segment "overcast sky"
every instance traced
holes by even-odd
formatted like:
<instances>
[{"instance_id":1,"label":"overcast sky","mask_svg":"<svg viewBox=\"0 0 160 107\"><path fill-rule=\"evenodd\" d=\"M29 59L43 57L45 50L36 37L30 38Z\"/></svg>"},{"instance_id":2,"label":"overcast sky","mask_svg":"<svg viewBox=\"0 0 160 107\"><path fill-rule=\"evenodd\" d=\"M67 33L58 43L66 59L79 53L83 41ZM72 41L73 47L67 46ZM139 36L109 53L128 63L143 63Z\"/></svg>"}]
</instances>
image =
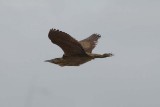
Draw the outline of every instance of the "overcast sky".
<instances>
[{"instance_id":1,"label":"overcast sky","mask_svg":"<svg viewBox=\"0 0 160 107\"><path fill-rule=\"evenodd\" d=\"M160 105L160 77L160 11L160 0L0 0L0 107L159 107ZM107 53L112 52L115 56L103 59L97 59L77 67L62 67L49 63L43 62L46 60L62 56L63 52L59 47L51 43L47 36L50 28L56 28L68 33L78 40L84 39L94 33L98 33L102 36L93 52L98 53Z\"/></svg>"}]
</instances>

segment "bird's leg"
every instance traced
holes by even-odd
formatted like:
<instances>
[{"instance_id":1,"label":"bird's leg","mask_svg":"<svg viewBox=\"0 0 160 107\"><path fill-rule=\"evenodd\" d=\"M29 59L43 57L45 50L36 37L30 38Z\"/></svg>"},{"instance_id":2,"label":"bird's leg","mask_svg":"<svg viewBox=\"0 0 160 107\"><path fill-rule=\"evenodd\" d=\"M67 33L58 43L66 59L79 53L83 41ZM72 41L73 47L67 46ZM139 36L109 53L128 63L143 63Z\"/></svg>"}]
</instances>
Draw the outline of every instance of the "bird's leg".
<instances>
[{"instance_id":1,"label":"bird's leg","mask_svg":"<svg viewBox=\"0 0 160 107\"><path fill-rule=\"evenodd\" d=\"M114 55L111 53L106 53L102 55L105 57L110 57Z\"/></svg>"},{"instance_id":2,"label":"bird's leg","mask_svg":"<svg viewBox=\"0 0 160 107\"><path fill-rule=\"evenodd\" d=\"M102 58L114 56L113 55L112 53L106 53L104 54L92 54L91 57L98 58Z\"/></svg>"}]
</instances>

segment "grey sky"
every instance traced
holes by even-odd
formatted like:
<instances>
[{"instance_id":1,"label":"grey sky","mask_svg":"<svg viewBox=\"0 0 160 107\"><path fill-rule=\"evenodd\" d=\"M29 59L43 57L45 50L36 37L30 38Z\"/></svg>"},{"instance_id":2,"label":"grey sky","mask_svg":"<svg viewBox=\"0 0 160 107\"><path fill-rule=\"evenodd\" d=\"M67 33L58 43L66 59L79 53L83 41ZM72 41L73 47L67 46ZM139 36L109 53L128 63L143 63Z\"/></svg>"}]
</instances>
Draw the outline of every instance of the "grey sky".
<instances>
[{"instance_id":1,"label":"grey sky","mask_svg":"<svg viewBox=\"0 0 160 107\"><path fill-rule=\"evenodd\" d=\"M159 86L160 78L160 55L160 12L160 1L158 0L87 0L34 0L0 0L0 53L1 51L0 60L0 107L83 107L156 107L160 106L160 84ZM84 39L93 33L99 33L102 37L94 51L96 53L102 53L111 52L115 54L114 57L103 59L97 59L87 63L79 67L62 67L42 61L62 56L63 52L58 46L52 44L48 38L47 35L50 28L57 28L70 34L78 40Z\"/></svg>"}]
</instances>

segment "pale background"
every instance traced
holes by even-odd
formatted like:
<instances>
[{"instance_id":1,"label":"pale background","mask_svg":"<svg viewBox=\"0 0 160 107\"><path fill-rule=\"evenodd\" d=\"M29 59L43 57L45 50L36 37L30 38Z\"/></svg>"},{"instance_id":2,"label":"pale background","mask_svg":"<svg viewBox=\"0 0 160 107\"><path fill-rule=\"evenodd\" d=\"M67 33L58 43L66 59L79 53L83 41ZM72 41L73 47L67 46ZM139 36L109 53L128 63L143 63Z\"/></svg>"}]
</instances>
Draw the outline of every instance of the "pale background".
<instances>
[{"instance_id":1,"label":"pale background","mask_svg":"<svg viewBox=\"0 0 160 107\"><path fill-rule=\"evenodd\" d=\"M0 107L160 107L160 0L0 0ZM112 52L116 55L114 57L103 59L97 59L78 67L62 67L52 64L44 62L44 60L50 59L62 56L63 52L59 47L51 43L47 36L50 28L57 28L70 34L78 40L80 40L87 37L93 33L99 33L102 37L100 40L98 45L94 51L96 53Z\"/></svg>"}]
</instances>

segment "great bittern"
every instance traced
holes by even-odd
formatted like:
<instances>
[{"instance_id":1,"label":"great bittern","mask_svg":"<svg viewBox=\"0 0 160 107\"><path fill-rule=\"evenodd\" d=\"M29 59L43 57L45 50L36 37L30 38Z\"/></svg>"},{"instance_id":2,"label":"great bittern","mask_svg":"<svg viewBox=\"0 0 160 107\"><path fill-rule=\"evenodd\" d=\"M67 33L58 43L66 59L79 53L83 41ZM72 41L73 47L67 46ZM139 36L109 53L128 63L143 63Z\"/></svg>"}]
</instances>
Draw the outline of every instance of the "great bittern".
<instances>
[{"instance_id":1,"label":"great bittern","mask_svg":"<svg viewBox=\"0 0 160 107\"><path fill-rule=\"evenodd\" d=\"M110 53L100 54L96 54L92 53L92 51L95 47L98 41L98 40L101 36L98 34L93 34L89 37L83 40L79 41L78 41L72 37L68 34L64 32L54 29L50 29L48 36L49 38L52 42L53 43L57 45L64 51L64 55L60 58L50 59L52 60L46 60L46 62L49 62L60 65L61 66L79 66L79 65L89 61L95 58L101 58L110 57L114 54Z\"/></svg>"}]
</instances>

